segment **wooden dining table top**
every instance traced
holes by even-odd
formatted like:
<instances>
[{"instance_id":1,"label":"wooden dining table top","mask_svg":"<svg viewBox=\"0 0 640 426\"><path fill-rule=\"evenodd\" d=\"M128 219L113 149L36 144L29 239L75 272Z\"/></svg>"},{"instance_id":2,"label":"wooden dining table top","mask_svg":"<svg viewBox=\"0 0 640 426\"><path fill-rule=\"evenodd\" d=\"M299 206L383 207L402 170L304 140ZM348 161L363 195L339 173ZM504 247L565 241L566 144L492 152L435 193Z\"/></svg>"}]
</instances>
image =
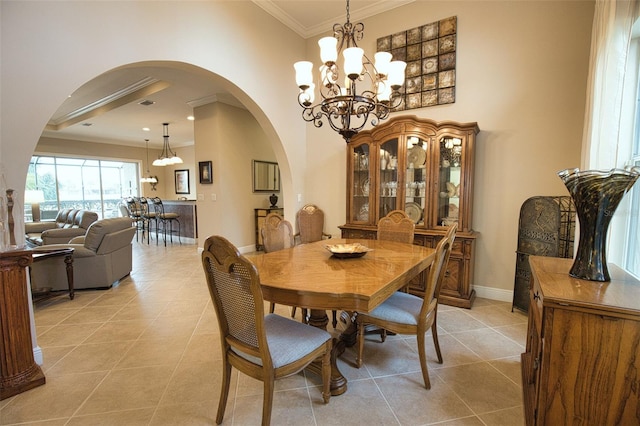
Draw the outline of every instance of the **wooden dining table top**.
<instances>
[{"instance_id":1,"label":"wooden dining table top","mask_svg":"<svg viewBox=\"0 0 640 426\"><path fill-rule=\"evenodd\" d=\"M406 284L431 264L435 253L434 249L416 245L388 241L357 239L329 239L268 253L251 254L246 256L254 263L258 270L265 300L281 304L317 309L330 309L369 312ZM371 249L363 257L342 259L334 257L326 247L327 245L359 243Z\"/></svg>"}]
</instances>

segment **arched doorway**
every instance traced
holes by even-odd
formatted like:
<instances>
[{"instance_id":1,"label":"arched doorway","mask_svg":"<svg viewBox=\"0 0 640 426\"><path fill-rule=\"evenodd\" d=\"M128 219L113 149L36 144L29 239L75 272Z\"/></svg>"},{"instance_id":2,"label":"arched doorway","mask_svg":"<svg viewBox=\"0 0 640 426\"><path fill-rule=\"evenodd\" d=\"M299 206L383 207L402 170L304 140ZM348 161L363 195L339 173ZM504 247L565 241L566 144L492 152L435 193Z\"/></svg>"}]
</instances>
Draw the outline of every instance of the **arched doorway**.
<instances>
[{"instance_id":1,"label":"arched doorway","mask_svg":"<svg viewBox=\"0 0 640 426\"><path fill-rule=\"evenodd\" d=\"M263 130L261 126L244 104L229 92L240 90L227 80L209 71L193 65L174 61L150 61L124 65L97 76L81 86L55 111L41 137L35 151L82 156L97 156L103 158L126 158L140 161L142 174L148 169L159 178L158 191L152 194L168 199L177 199L173 175L176 170L189 170L190 190L187 198L198 201L198 211L215 221L199 222L200 235L223 233L242 247L252 244L253 224L246 212L269 203L266 196L251 192L251 160L284 161L277 157L272 146L274 142ZM162 149L163 139L163 123L169 123L171 149L179 152L185 160L184 164L161 168L149 165ZM201 185L198 178L198 164L202 161L213 161L213 184ZM150 153L148 161L144 143L148 138ZM151 188L140 183L142 195ZM234 222L225 224L226 217L234 217ZM245 221L238 221L238 217L246 217Z\"/></svg>"}]
</instances>

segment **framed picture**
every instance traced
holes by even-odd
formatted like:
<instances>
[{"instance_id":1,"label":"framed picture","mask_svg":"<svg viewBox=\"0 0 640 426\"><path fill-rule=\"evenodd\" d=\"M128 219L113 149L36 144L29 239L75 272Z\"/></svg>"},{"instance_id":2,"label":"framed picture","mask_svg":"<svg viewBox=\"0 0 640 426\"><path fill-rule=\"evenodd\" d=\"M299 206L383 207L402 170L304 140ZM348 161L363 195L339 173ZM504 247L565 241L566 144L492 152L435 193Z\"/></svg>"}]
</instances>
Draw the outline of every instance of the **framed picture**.
<instances>
[{"instance_id":1,"label":"framed picture","mask_svg":"<svg viewBox=\"0 0 640 426\"><path fill-rule=\"evenodd\" d=\"M175 194L190 194L189 185L189 169L184 169L182 170L174 170L175 180Z\"/></svg>"},{"instance_id":2,"label":"framed picture","mask_svg":"<svg viewBox=\"0 0 640 426\"><path fill-rule=\"evenodd\" d=\"M202 184L213 184L212 167L212 161L204 161L199 163L199 182Z\"/></svg>"}]
</instances>

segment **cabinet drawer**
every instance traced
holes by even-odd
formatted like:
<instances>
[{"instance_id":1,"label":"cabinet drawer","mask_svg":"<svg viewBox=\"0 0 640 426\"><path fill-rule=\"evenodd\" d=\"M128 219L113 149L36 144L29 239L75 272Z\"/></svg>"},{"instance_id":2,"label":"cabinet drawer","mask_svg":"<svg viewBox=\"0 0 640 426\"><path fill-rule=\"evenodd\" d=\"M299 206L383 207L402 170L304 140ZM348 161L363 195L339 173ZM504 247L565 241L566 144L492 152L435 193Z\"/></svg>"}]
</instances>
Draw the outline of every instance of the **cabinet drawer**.
<instances>
[{"instance_id":1,"label":"cabinet drawer","mask_svg":"<svg viewBox=\"0 0 640 426\"><path fill-rule=\"evenodd\" d=\"M460 240L454 240L454 243L452 244L451 251L453 253L460 254L460 256L463 252L463 242Z\"/></svg>"}]
</instances>

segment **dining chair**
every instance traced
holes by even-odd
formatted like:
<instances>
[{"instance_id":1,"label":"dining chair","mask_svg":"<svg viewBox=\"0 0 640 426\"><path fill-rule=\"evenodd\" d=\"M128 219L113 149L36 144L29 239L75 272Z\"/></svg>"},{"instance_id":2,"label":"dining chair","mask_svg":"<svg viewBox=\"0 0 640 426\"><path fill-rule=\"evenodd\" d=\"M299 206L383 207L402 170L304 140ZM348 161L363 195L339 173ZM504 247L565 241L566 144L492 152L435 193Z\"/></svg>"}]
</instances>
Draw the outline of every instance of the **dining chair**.
<instances>
[{"instance_id":1,"label":"dining chair","mask_svg":"<svg viewBox=\"0 0 640 426\"><path fill-rule=\"evenodd\" d=\"M437 245L435 256L427 275L425 289L425 294L423 299L408 293L398 291L393 294L369 313L358 313L356 319L358 326L357 340L358 348L356 362L357 368L361 367L363 360L365 326L369 324L400 334L413 334L417 336L419 358L425 387L430 390L430 383L427 366L425 340L426 333L430 327L431 329L439 364L443 362L437 334L437 310L439 293L441 289L457 228L457 224L453 224L448 230L446 234Z\"/></svg>"},{"instance_id":2,"label":"dining chair","mask_svg":"<svg viewBox=\"0 0 640 426\"><path fill-rule=\"evenodd\" d=\"M267 215L260 231L263 243L263 249L265 253L276 251L295 246L295 241L292 227L290 222L286 220L280 215L278 213L272 212ZM275 310L275 303L270 303L270 311L272 314ZM292 311L292 318L296 311Z\"/></svg>"},{"instance_id":3,"label":"dining chair","mask_svg":"<svg viewBox=\"0 0 640 426\"><path fill-rule=\"evenodd\" d=\"M414 239L415 224L403 210L393 210L384 217L379 220L377 228L377 239L380 240L394 241L412 244Z\"/></svg>"},{"instance_id":4,"label":"dining chair","mask_svg":"<svg viewBox=\"0 0 640 426\"><path fill-rule=\"evenodd\" d=\"M406 212L402 210L393 210L379 220L377 227L377 239L382 240L413 244L414 238L415 226L414 222L410 219ZM388 330L378 327L370 326L365 329L365 334L379 334L382 342L386 340ZM402 289L407 293L407 285Z\"/></svg>"},{"instance_id":5,"label":"dining chair","mask_svg":"<svg viewBox=\"0 0 640 426\"><path fill-rule=\"evenodd\" d=\"M324 239L329 239L333 236L324 232L324 212L316 204L306 204L296 213L296 222L298 231L295 235L301 244L315 242ZM335 329L337 326L337 310L332 311L332 324ZM307 309L302 307L302 313L303 319L307 317ZM292 307L292 318L296 313L296 307Z\"/></svg>"},{"instance_id":6,"label":"dining chair","mask_svg":"<svg viewBox=\"0 0 640 426\"><path fill-rule=\"evenodd\" d=\"M169 228L170 240L173 245L173 242L174 224L177 224L177 230L179 243L181 244L181 240L179 214L172 212L165 212L163 201L158 197L154 197L152 200L154 206L156 233L156 244L158 244L158 231L161 224L162 228L165 248L166 246L166 242L167 228Z\"/></svg>"},{"instance_id":7,"label":"dining chair","mask_svg":"<svg viewBox=\"0 0 640 426\"><path fill-rule=\"evenodd\" d=\"M300 243L308 243L331 238L331 235L324 232L324 213L316 204L306 204L296 213L296 222L298 231L295 235L299 240Z\"/></svg>"},{"instance_id":8,"label":"dining chair","mask_svg":"<svg viewBox=\"0 0 640 426\"><path fill-rule=\"evenodd\" d=\"M322 395L325 404L330 401L330 378L331 374L330 357L333 337L325 331L275 314L265 314L259 274L254 264L240 254L237 248L222 236L211 236L205 241L202 256L202 262L210 294L217 316L221 339L223 372L222 385L216 420L217 425L222 422L229 393L232 367L247 375L263 382L264 393L263 398L262 425L270 425L275 381L299 372L316 360L321 361Z\"/></svg>"},{"instance_id":9,"label":"dining chair","mask_svg":"<svg viewBox=\"0 0 640 426\"><path fill-rule=\"evenodd\" d=\"M293 247L295 243L292 224L277 213L273 212L268 214L265 218L264 224L260 230L263 242L263 249L266 253Z\"/></svg>"}]
</instances>

